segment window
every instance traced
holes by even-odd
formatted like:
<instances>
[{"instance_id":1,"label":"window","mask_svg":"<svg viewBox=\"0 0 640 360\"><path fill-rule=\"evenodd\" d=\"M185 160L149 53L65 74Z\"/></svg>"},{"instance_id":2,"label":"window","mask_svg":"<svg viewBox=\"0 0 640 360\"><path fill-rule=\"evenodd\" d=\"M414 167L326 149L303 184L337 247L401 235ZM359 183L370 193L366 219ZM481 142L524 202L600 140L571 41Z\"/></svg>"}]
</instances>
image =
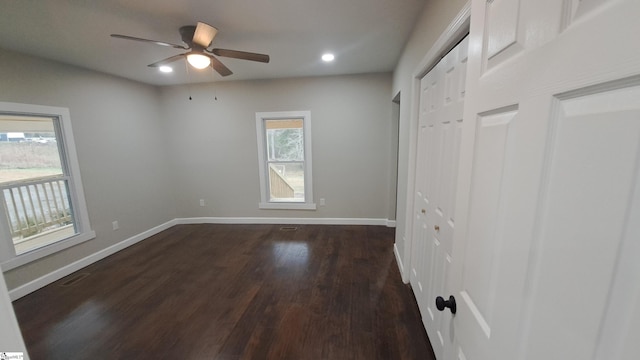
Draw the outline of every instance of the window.
<instances>
[{"instance_id":1,"label":"window","mask_svg":"<svg viewBox=\"0 0 640 360\"><path fill-rule=\"evenodd\" d=\"M256 122L258 143L261 201L259 205L260 209L292 209L315 210L316 206L313 202L311 160L310 111L293 111L291 112L264 112L256 113Z\"/></svg>"},{"instance_id":2,"label":"window","mask_svg":"<svg viewBox=\"0 0 640 360\"><path fill-rule=\"evenodd\" d=\"M0 102L0 199L2 203L0 207L0 230L4 241L0 241L0 258L3 270L8 270L95 237L95 233L90 229L74 145L68 109L62 108Z\"/></svg>"}]
</instances>

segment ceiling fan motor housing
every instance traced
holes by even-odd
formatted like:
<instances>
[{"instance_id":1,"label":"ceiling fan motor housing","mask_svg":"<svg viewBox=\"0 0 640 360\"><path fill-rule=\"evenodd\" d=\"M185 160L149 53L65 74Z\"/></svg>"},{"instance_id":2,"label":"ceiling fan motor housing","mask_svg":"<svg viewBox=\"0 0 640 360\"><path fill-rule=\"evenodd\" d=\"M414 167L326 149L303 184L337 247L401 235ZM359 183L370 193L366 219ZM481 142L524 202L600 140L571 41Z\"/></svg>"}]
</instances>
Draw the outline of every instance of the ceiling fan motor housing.
<instances>
[{"instance_id":1,"label":"ceiling fan motor housing","mask_svg":"<svg viewBox=\"0 0 640 360\"><path fill-rule=\"evenodd\" d=\"M186 44L191 48L193 48L193 40L192 42L195 32L196 26L190 25L186 25L188 26L183 26L179 28L179 32L181 36L182 41Z\"/></svg>"}]
</instances>

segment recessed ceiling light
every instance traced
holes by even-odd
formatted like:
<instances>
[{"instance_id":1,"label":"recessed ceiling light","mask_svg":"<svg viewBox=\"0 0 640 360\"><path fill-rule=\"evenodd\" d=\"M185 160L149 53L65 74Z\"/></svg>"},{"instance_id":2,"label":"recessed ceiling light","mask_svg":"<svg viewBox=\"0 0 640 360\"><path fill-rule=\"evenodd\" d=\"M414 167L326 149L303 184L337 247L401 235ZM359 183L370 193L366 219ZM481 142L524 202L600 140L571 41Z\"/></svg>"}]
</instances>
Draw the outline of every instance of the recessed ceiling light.
<instances>
[{"instance_id":1,"label":"recessed ceiling light","mask_svg":"<svg viewBox=\"0 0 640 360\"><path fill-rule=\"evenodd\" d=\"M173 69L169 66L160 66L159 69L159 71L165 73L169 73L173 72Z\"/></svg>"},{"instance_id":2,"label":"recessed ceiling light","mask_svg":"<svg viewBox=\"0 0 640 360\"><path fill-rule=\"evenodd\" d=\"M330 53L326 53L322 55L322 60L325 62L330 62L334 60L335 58L336 57L332 54Z\"/></svg>"}]
</instances>

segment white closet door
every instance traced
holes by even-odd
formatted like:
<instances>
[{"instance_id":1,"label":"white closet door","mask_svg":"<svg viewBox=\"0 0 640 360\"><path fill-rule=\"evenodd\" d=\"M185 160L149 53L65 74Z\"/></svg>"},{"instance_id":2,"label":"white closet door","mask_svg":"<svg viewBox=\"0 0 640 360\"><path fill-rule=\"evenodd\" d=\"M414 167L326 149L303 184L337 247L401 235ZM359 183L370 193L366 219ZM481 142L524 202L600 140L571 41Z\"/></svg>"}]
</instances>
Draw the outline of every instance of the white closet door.
<instances>
[{"instance_id":1,"label":"white closet door","mask_svg":"<svg viewBox=\"0 0 640 360\"><path fill-rule=\"evenodd\" d=\"M638 40L640 33L640 0L473 0L466 101L462 140L451 284L459 312L452 318L455 345L445 358L486 360L541 359L637 359L640 351L640 48Z\"/></svg>"},{"instance_id":2,"label":"white closet door","mask_svg":"<svg viewBox=\"0 0 640 360\"><path fill-rule=\"evenodd\" d=\"M435 297L445 291L446 280L452 263L452 244L454 227L455 187L456 183L465 91L466 68L468 40L465 39L446 55L421 81L420 111L418 137L415 203L414 241L412 256L412 275L411 279L425 325L436 355L440 357L451 343L451 339L447 336L450 323L450 319L435 309Z\"/></svg>"}]
</instances>

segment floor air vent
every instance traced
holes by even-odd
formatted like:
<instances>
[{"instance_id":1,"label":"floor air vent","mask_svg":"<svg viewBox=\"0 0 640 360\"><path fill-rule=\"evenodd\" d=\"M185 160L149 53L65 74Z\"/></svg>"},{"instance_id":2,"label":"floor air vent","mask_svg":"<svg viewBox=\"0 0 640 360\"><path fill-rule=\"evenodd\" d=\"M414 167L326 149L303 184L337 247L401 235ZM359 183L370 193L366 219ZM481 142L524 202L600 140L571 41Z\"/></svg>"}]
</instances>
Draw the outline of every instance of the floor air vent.
<instances>
[{"instance_id":1,"label":"floor air vent","mask_svg":"<svg viewBox=\"0 0 640 360\"><path fill-rule=\"evenodd\" d=\"M292 226L282 226L284 227L280 227L280 231L295 231L299 228Z\"/></svg>"},{"instance_id":2,"label":"floor air vent","mask_svg":"<svg viewBox=\"0 0 640 360\"><path fill-rule=\"evenodd\" d=\"M59 285L62 287L67 287L72 286L76 284L82 280L90 275L90 273L82 273L74 275L66 281L63 283Z\"/></svg>"}]
</instances>

